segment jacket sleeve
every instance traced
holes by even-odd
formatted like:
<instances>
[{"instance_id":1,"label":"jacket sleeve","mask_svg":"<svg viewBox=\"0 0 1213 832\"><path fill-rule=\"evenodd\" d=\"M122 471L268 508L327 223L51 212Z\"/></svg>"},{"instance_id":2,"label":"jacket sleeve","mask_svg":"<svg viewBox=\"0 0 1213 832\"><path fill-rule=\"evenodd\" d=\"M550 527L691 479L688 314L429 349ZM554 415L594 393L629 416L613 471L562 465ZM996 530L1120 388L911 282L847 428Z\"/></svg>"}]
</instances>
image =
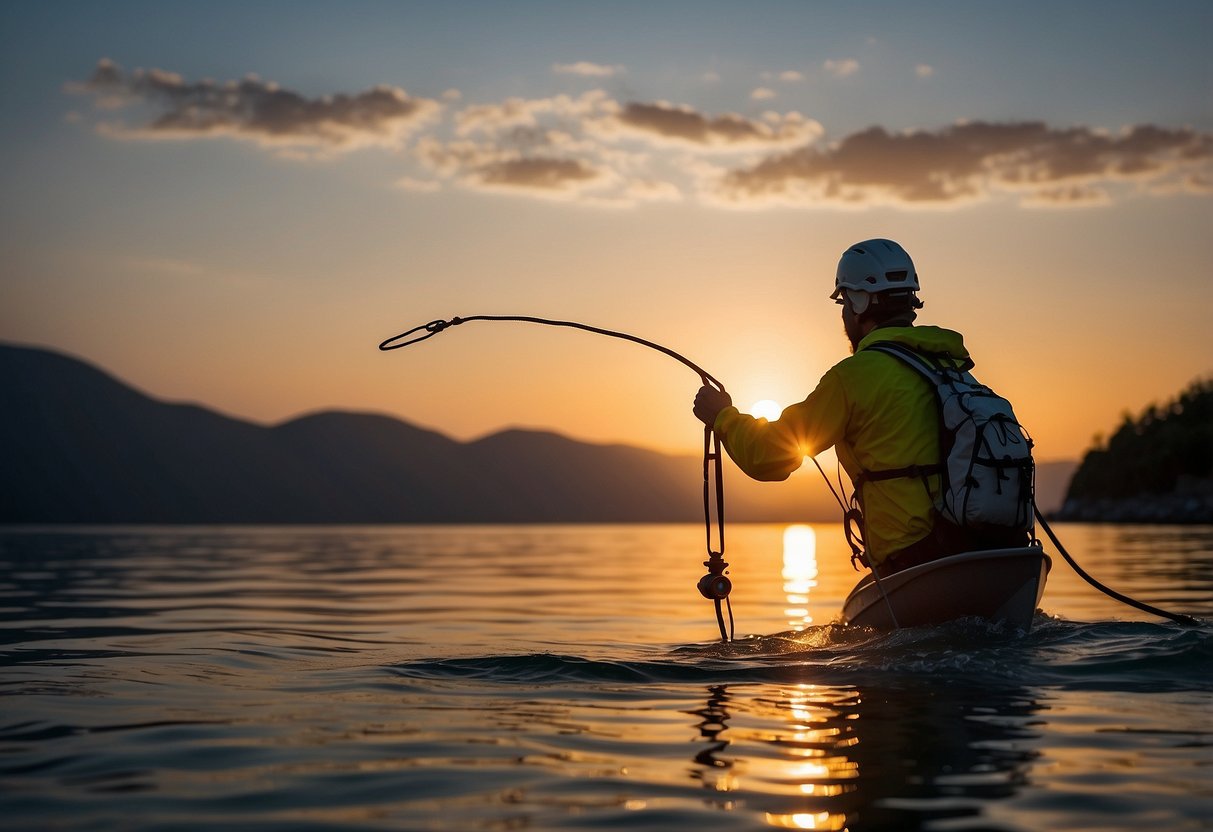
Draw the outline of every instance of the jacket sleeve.
<instances>
[{"instance_id":1,"label":"jacket sleeve","mask_svg":"<svg viewBox=\"0 0 1213 832\"><path fill-rule=\"evenodd\" d=\"M769 422L744 414L734 407L724 408L716 418L714 429L731 457L741 470L754 479L764 481L782 481L799 468L806 456L814 456L837 443L844 436L848 417L848 406L844 389L836 371L832 369L822 378L817 387L803 402L789 406L775 422Z\"/></svg>"}]
</instances>

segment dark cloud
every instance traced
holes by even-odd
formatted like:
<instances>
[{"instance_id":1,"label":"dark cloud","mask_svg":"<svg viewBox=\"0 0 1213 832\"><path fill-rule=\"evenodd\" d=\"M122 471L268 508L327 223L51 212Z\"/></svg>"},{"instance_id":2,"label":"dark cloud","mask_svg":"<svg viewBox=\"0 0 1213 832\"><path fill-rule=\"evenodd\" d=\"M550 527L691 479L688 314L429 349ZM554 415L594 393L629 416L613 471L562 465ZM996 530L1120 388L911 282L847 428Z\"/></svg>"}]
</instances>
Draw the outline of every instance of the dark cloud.
<instances>
[{"instance_id":1,"label":"dark cloud","mask_svg":"<svg viewBox=\"0 0 1213 832\"><path fill-rule=\"evenodd\" d=\"M669 140L700 146L713 146L742 148L778 144L799 143L810 140L820 133L820 125L793 113L778 117L774 123L753 120L734 114L726 114L714 117L707 116L691 108L671 105L663 102L651 103L633 103L625 104L615 117L619 126L650 138Z\"/></svg>"},{"instance_id":2,"label":"dark cloud","mask_svg":"<svg viewBox=\"0 0 1213 832\"><path fill-rule=\"evenodd\" d=\"M721 182L720 197L737 203L770 200L809 204L825 202L895 202L919 204L946 203L982 198L997 190L1021 192L1031 201L1086 204L1100 200L1098 185L1125 181L1158 182L1170 177L1191 177L1213 163L1213 136L1185 128L1171 129L1143 124L1114 135L1086 128L1053 128L1039 122L1005 123L975 123L952 126L936 132L920 131L894 134L878 127L858 132L827 148L806 147L770 157L750 167L728 173Z\"/></svg>"},{"instance_id":3,"label":"dark cloud","mask_svg":"<svg viewBox=\"0 0 1213 832\"><path fill-rule=\"evenodd\" d=\"M444 143L431 137L422 137L414 151L417 157L435 173L444 178L452 178L466 187L513 192L548 198L569 198L581 196L583 191L614 182L617 177L610 169L575 156L557 155L554 148L535 148L530 151L465 140Z\"/></svg>"},{"instance_id":4,"label":"dark cloud","mask_svg":"<svg viewBox=\"0 0 1213 832\"><path fill-rule=\"evenodd\" d=\"M601 172L580 160L551 158L521 158L492 162L475 171L474 176L482 184L492 187L511 187L561 191L576 188L600 178Z\"/></svg>"},{"instance_id":5,"label":"dark cloud","mask_svg":"<svg viewBox=\"0 0 1213 832\"><path fill-rule=\"evenodd\" d=\"M70 90L95 96L100 106L111 110L145 103L154 110L150 120L135 128L109 126L108 132L113 135L142 138L229 135L268 144L307 145L338 151L368 145L397 146L404 136L439 109L437 101L412 97L398 87L380 86L358 93L310 98L255 77L223 83L207 80L188 82L176 74L154 69L126 73L112 61L102 60L87 83L71 85Z\"/></svg>"}]
</instances>

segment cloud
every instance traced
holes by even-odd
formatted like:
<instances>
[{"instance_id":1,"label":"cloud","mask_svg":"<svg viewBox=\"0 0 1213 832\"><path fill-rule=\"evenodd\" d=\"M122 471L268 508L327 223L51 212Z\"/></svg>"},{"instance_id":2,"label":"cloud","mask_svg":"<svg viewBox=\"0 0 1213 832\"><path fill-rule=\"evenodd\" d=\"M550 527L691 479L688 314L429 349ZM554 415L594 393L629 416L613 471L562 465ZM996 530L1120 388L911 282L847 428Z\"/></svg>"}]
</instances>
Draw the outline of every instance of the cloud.
<instances>
[{"instance_id":1,"label":"cloud","mask_svg":"<svg viewBox=\"0 0 1213 832\"><path fill-rule=\"evenodd\" d=\"M575 97L564 95L534 99L510 98L498 103L472 105L455 114L456 133L464 136L477 133L492 134L519 128L537 128L544 120L561 123L568 130L574 130L582 123L605 116L617 110L619 106L601 90L592 90Z\"/></svg>"},{"instance_id":2,"label":"cloud","mask_svg":"<svg viewBox=\"0 0 1213 832\"><path fill-rule=\"evenodd\" d=\"M753 90L750 94L750 98L754 100L768 100L776 97L777 93L772 89L764 87L760 87Z\"/></svg>"},{"instance_id":3,"label":"cloud","mask_svg":"<svg viewBox=\"0 0 1213 832\"><path fill-rule=\"evenodd\" d=\"M1086 127L1055 127L1042 122L960 123L941 128L896 132L877 126L825 143L823 125L794 111L750 117L731 112L715 113L664 101L618 101L600 88L570 95L463 103L457 90L444 91L440 101L411 96L401 88L382 85L357 93L309 97L252 76L236 82L190 81L162 69L126 71L111 61L101 60L89 80L68 85L68 92L89 96L97 109L87 116L75 107L68 120L94 122L98 131L119 139L231 137L264 146L280 156L316 159L371 145L409 151L390 157L402 167L383 178L401 191L421 195L455 186L619 208L653 202L695 199L716 206L759 208L779 205L853 207L882 204L913 208L945 207L1007 197L1026 206L1071 207L1106 204L1133 194L1156 197L1213 193L1213 133L1141 124L1115 133ZM826 61L826 70L843 77L859 70L857 61ZM773 86L803 77L793 69L769 74ZM161 261L156 270L181 273L183 269ZM921 64L916 74L928 78L930 68ZM775 93L759 87L759 101Z\"/></svg>"},{"instance_id":4,"label":"cloud","mask_svg":"<svg viewBox=\"0 0 1213 832\"><path fill-rule=\"evenodd\" d=\"M580 61L569 64L552 64L552 71L561 74L568 74L591 77L609 77L621 74L625 71L625 67L618 65L605 65L584 61Z\"/></svg>"},{"instance_id":5,"label":"cloud","mask_svg":"<svg viewBox=\"0 0 1213 832\"><path fill-rule=\"evenodd\" d=\"M431 137L425 137L418 142L415 151L419 159L439 176L453 179L465 187L480 190L493 190L553 198L574 198L589 190L616 183L619 177L608 167L573 155L560 155L558 148L540 146L525 150L514 147L504 147L492 142L461 140L445 143Z\"/></svg>"},{"instance_id":6,"label":"cloud","mask_svg":"<svg viewBox=\"0 0 1213 832\"><path fill-rule=\"evenodd\" d=\"M925 64L918 64L915 68L915 74L921 78L927 78L933 76L935 71L932 66Z\"/></svg>"},{"instance_id":7,"label":"cloud","mask_svg":"<svg viewBox=\"0 0 1213 832\"><path fill-rule=\"evenodd\" d=\"M1092 204L1108 200L1107 185L1133 183L1147 187L1181 180L1188 191L1194 176L1206 176L1213 161L1213 135L1185 128L1170 129L1149 125L1134 126L1114 135L1084 127L1054 128L1040 122L998 123L975 122L955 125L941 130L891 133L878 126L856 133L826 147L805 147L771 156L747 168L733 170L720 178L715 196L731 204L749 204L766 201L796 205L851 204L947 205L989 198L996 193L1017 193L1025 204Z\"/></svg>"},{"instance_id":8,"label":"cloud","mask_svg":"<svg viewBox=\"0 0 1213 832\"><path fill-rule=\"evenodd\" d=\"M489 163L476 171L473 178L487 187L524 188L551 191L579 190L583 185L602 179L603 172L578 159L533 157L525 158L505 159Z\"/></svg>"},{"instance_id":9,"label":"cloud","mask_svg":"<svg viewBox=\"0 0 1213 832\"><path fill-rule=\"evenodd\" d=\"M442 106L434 100L409 96L402 88L380 85L359 93L310 98L253 76L221 83L210 80L188 82L179 75L156 69L125 72L116 63L102 59L87 82L67 85L69 92L92 95L100 108L114 110L143 106L151 110L150 119L136 128L117 123L100 126L105 135L125 139L232 137L268 146L315 148L323 153L341 152L368 146L399 147L408 135L436 115Z\"/></svg>"},{"instance_id":10,"label":"cloud","mask_svg":"<svg viewBox=\"0 0 1213 832\"><path fill-rule=\"evenodd\" d=\"M839 78L844 78L852 75L859 71L860 66L857 60L849 58L845 59L837 60L830 59L823 62L823 69L828 73Z\"/></svg>"},{"instance_id":11,"label":"cloud","mask_svg":"<svg viewBox=\"0 0 1213 832\"><path fill-rule=\"evenodd\" d=\"M469 188L507 191L530 196L576 198L585 203L612 207L685 199L682 184L692 172L685 159L670 155L669 148L680 147L686 155L795 147L820 136L821 126L798 114L769 112L755 120L732 114L714 116L664 102L622 104L601 90L592 90L577 96L560 95L544 98L509 98L502 101L468 105L453 114L454 137L446 138L430 132L415 143L415 156L431 173Z\"/></svg>"},{"instance_id":12,"label":"cloud","mask_svg":"<svg viewBox=\"0 0 1213 832\"><path fill-rule=\"evenodd\" d=\"M623 106L614 119L617 126L634 136L661 143L674 143L706 150L749 150L761 147L796 145L811 141L821 134L821 125L794 112L781 115L775 114L759 122L734 114L708 116L689 107L673 105L665 102L645 103L632 102Z\"/></svg>"}]
</instances>

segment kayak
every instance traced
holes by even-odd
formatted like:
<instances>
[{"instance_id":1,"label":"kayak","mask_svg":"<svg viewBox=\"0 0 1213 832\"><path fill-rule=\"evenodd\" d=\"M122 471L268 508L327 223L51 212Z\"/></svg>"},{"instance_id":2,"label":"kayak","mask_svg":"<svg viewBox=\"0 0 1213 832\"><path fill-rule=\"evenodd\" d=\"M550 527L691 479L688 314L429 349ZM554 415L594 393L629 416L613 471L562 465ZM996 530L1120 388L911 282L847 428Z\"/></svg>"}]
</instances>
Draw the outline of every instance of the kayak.
<instances>
[{"instance_id":1,"label":"kayak","mask_svg":"<svg viewBox=\"0 0 1213 832\"><path fill-rule=\"evenodd\" d=\"M883 630L937 624L965 617L977 617L1006 624L1028 632L1044 589L1052 561L1039 545L962 553L911 567L881 579L879 586L871 573L864 577L849 594L843 605L842 616L844 623Z\"/></svg>"}]
</instances>

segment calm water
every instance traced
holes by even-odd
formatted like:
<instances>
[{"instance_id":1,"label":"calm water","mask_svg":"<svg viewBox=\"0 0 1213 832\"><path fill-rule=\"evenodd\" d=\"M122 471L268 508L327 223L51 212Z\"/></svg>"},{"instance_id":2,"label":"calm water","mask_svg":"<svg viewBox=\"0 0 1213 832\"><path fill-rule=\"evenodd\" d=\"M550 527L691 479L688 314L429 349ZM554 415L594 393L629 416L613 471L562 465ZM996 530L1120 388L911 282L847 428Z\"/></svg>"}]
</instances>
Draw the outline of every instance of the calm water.
<instances>
[{"instance_id":1,"label":"calm water","mask_svg":"<svg viewBox=\"0 0 1213 832\"><path fill-rule=\"evenodd\" d=\"M702 528L691 526L564 527L8 529L0 532L0 807L4 829L690 829L1213 830L1213 631L1162 623L1094 592L1057 559L1033 631L1027 637L970 624L878 635L829 625L855 579L834 526L786 532L783 526L732 526L728 542L739 641L720 646L709 604L694 592L703 557ZM1057 530L1082 565L1111 586L1181 612L1213 618L1213 528L1069 526Z\"/></svg>"}]
</instances>

